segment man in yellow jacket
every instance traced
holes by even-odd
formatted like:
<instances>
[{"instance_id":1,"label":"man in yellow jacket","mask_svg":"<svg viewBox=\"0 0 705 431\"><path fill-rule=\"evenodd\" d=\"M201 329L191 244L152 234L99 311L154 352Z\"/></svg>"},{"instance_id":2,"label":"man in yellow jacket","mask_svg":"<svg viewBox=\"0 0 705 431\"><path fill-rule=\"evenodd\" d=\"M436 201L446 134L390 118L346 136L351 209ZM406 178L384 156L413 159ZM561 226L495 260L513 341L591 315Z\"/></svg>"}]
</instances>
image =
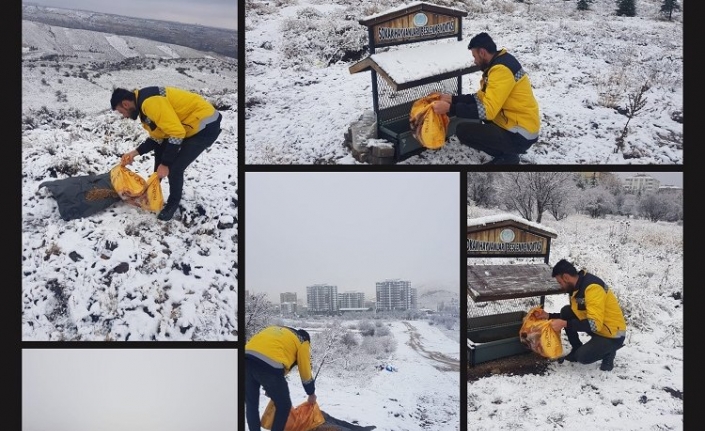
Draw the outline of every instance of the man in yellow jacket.
<instances>
[{"instance_id":1,"label":"man in yellow jacket","mask_svg":"<svg viewBox=\"0 0 705 431\"><path fill-rule=\"evenodd\" d=\"M214 143L221 131L220 124L222 117L212 104L199 95L179 88L154 86L131 91L121 88L115 88L111 98L111 108L118 111L123 117L135 120L139 118L143 127L149 134L148 138L134 150L124 154L121 159L123 166L132 163L135 156L154 151L154 169L160 179L167 177L169 181L169 195L166 203L157 218L164 221L170 220L178 208L182 197L184 173L185 169L207 148Z\"/></svg>"},{"instance_id":2,"label":"man in yellow jacket","mask_svg":"<svg viewBox=\"0 0 705 431\"><path fill-rule=\"evenodd\" d=\"M563 258L553 267L552 274L562 289L570 295L570 304L563 307L559 313L544 313L538 318L553 319L551 325L556 332L565 329L566 335L572 347L571 352L564 357L565 360L587 364L602 360L600 369L604 371L611 371L617 350L623 346L626 334L626 323L622 310L614 293L602 279L584 270L578 272L574 265ZM584 332L590 335L590 340L584 345L580 339L578 332Z\"/></svg>"},{"instance_id":3,"label":"man in yellow jacket","mask_svg":"<svg viewBox=\"0 0 705 431\"><path fill-rule=\"evenodd\" d=\"M480 82L480 88L476 93L461 95L442 94L440 100L434 103L434 112L479 121L473 122L460 122L456 128L456 135L461 143L493 156L493 160L486 164L518 164L520 160L519 155L526 152L538 139L540 124L539 110L528 75L516 58L504 48L497 50L496 44L487 33L481 32L470 40L468 47L473 56L475 64L481 68L483 73Z\"/></svg>"},{"instance_id":4,"label":"man in yellow jacket","mask_svg":"<svg viewBox=\"0 0 705 431\"><path fill-rule=\"evenodd\" d=\"M249 431L261 431L259 408L260 387L264 388L266 395L274 402L275 410L271 431L283 431L292 406L288 385L285 377L293 367L297 366L303 387L308 397L308 402L312 404L316 402L315 383L312 373L310 353L310 337L307 331L284 326L269 326L254 335L245 345L245 394L246 418Z\"/></svg>"}]
</instances>

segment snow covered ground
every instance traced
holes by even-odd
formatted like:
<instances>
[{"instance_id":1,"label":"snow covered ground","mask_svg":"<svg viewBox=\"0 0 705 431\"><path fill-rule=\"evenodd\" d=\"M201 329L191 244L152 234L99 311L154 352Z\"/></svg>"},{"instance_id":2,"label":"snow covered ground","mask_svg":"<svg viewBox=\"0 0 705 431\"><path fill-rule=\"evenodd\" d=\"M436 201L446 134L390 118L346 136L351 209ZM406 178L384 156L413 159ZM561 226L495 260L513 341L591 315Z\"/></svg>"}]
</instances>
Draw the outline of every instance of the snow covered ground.
<instances>
[{"instance_id":1,"label":"snow covered ground","mask_svg":"<svg viewBox=\"0 0 705 431\"><path fill-rule=\"evenodd\" d=\"M576 1L516 2L501 0L468 0L459 2L441 1L432 3L468 12L463 19L463 40L467 41L478 32L487 31L499 47L505 47L518 59L530 77L541 112L541 136L522 159L524 163L544 165L565 164L579 165L590 164L634 165L647 164L677 165L683 163L683 14L677 11L669 22L660 13L661 0L645 0L638 3L636 17L618 17L614 0L594 0L587 11L576 11ZM373 108L370 72L350 73L350 66L369 55L367 29L357 21L416 2L401 3L391 0L334 1L302 0L281 2L275 7L267 2L251 2L246 9L246 137L245 164L360 164L343 144L348 128ZM451 139L442 148L411 157L401 164L477 165L490 158ZM463 92L470 93L478 90L481 72L463 76ZM645 85L649 88L642 94L645 105L629 119L627 107ZM627 132L623 147L616 142L626 126ZM368 146L382 145L375 139L369 138ZM432 70L437 66L429 61L424 67ZM421 44L401 45L401 50ZM445 43L444 39L423 44Z\"/></svg>"},{"instance_id":2,"label":"snow covered ground","mask_svg":"<svg viewBox=\"0 0 705 431\"><path fill-rule=\"evenodd\" d=\"M460 396L460 357L458 340L449 337L437 326L431 325L425 320L407 321L386 321L396 342L396 350L384 360L367 364L364 370L344 379L336 376L336 368L341 364L322 365L316 384L317 401L321 410L336 419L365 426L374 425L377 431L427 431L460 430L459 410ZM306 396L295 368L288 376L292 402L295 407L305 401ZM260 399L260 409L262 413L268 401L262 392ZM377 370L375 365L391 365L395 371ZM299 326L307 330L306 322L298 322ZM317 341L313 336L312 344Z\"/></svg>"}]
</instances>

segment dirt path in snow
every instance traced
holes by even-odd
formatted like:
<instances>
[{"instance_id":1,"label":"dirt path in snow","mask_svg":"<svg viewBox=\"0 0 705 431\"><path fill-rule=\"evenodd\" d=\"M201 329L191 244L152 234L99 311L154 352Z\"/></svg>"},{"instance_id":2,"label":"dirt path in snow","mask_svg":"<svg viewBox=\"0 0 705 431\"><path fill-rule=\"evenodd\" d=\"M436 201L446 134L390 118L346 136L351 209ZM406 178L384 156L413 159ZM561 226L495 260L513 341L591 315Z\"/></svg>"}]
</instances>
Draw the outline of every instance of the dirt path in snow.
<instances>
[{"instance_id":1,"label":"dirt path in snow","mask_svg":"<svg viewBox=\"0 0 705 431\"><path fill-rule=\"evenodd\" d=\"M403 323L407 328L410 335L410 339L407 343L408 345L422 356L428 359L437 362L432 366L441 371L460 371L460 366L459 361L453 358L447 356L439 352L431 351L426 350L422 344L421 337L416 328L408 322L404 321Z\"/></svg>"}]
</instances>

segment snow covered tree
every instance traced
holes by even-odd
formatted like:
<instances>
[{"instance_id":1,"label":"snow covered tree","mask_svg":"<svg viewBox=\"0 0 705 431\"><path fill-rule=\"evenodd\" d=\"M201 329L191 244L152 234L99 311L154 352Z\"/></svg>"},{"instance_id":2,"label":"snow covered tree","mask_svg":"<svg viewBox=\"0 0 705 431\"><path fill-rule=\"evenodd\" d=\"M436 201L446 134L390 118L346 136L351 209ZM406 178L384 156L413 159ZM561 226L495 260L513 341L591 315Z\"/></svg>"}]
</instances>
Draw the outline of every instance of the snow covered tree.
<instances>
[{"instance_id":1,"label":"snow covered tree","mask_svg":"<svg viewBox=\"0 0 705 431\"><path fill-rule=\"evenodd\" d=\"M267 293L253 293L247 292L245 302L245 330L246 340L248 340L256 333L265 327L272 324L275 316L275 308L271 302L267 299Z\"/></svg>"},{"instance_id":2,"label":"snow covered tree","mask_svg":"<svg viewBox=\"0 0 705 431\"><path fill-rule=\"evenodd\" d=\"M682 199L671 194L657 193L645 193L638 202L638 211L640 215L653 222L660 221L676 221L682 219Z\"/></svg>"},{"instance_id":3,"label":"snow covered tree","mask_svg":"<svg viewBox=\"0 0 705 431\"><path fill-rule=\"evenodd\" d=\"M529 221L533 221L535 212L534 198L530 187L523 172L507 172L500 175L498 191L501 201L508 209L517 211L524 218Z\"/></svg>"},{"instance_id":4,"label":"snow covered tree","mask_svg":"<svg viewBox=\"0 0 705 431\"><path fill-rule=\"evenodd\" d=\"M343 338L349 331L341 325L340 321L336 319L326 325L325 329L319 332L312 334L311 347L312 369L315 377L324 364L343 359L350 356L350 346L343 343Z\"/></svg>"},{"instance_id":5,"label":"snow covered tree","mask_svg":"<svg viewBox=\"0 0 705 431\"><path fill-rule=\"evenodd\" d=\"M604 186L597 186L588 189L581 193L580 196L579 208L593 218L602 218L609 214L615 213L617 207L615 197Z\"/></svg>"},{"instance_id":6,"label":"snow covered tree","mask_svg":"<svg viewBox=\"0 0 705 431\"><path fill-rule=\"evenodd\" d=\"M636 16L635 0L617 0L617 4L618 8L616 12L618 16L625 16L632 17Z\"/></svg>"},{"instance_id":7,"label":"snow covered tree","mask_svg":"<svg viewBox=\"0 0 705 431\"><path fill-rule=\"evenodd\" d=\"M531 184L537 209L537 222L541 223L543 213L548 210L555 200L559 200L562 196L571 194L575 192L574 183L574 174L570 172L529 172L528 178Z\"/></svg>"},{"instance_id":8,"label":"snow covered tree","mask_svg":"<svg viewBox=\"0 0 705 431\"><path fill-rule=\"evenodd\" d=\"M489 172L472 172L467 174L467 200L475 203L475 205L483 207L490 207L496 204L495 182L496 176Z\"/></svg>"},{"instance_id":9,"label":"snow covered tree","mask_svg":"<svg viewBox=\"0 0 705 431\"><path fill-rule=\"evenodd\" d=\"M666 15L669 21L672 19L672 13L675 11L680 11L681 9L680 5L678 0L663 0L660 10L665 17Z\"/></svg>"},{"instance_id":10,"label":"snow covered tree","mask_svg":"<svg viewBox=\"0 0 705 431\"><path fill-rule=\"evenodd\" d=\"M570 172L512 172L503 174L500 189L503 202L509 209L516 210L527 220L532 221L535 214L538 224L542 221L543 213L553 208L558 215L561 211L559 202L566 202L562 198L576 192L574 174Z\"/></svg>"}]
</instances>

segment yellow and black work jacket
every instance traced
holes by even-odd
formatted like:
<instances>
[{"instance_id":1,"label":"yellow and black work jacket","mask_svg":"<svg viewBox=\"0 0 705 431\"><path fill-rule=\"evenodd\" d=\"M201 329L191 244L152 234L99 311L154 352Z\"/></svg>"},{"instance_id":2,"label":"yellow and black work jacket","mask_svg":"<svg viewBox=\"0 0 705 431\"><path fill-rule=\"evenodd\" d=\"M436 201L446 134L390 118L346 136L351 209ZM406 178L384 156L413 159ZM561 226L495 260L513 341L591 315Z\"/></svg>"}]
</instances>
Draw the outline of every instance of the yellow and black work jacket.
<instances>
[{"instance_id":1,"label":"yellow and black work jacket","mask_svg":"<svg viewBox=\"0 0 705 431\"><path fill-rule=\"evenodd\" d=\"M571 293L570 304L572 310L579 320L569 320L568 324L571 329L598 335L608 338L618 338L626 336L626 322L617 299L612 290L598 277L581 269L578 275L578 279L575 290Z\"/></svg>"},{"instance_id":2,"label":"yellow and black work jacket","mask_svg":"<svg viewBox=\"0 0 705 431\"><path fill-rule=\"evenodd\" d=\"M137 148L140 155L153 149L155 142L161 145L164 141L168 144L163 153L161 163L168 166L172 163L184 139L192 136L204 129L207 125L217 120L220 115L212 104L199 95L188 91L172 87L158 87L154 86L135 90L136 105L143 128L149 133L149 139Z\"/></svg>"},{"instance_id":3,"label":"yellow and black work jacket","mask_svg":"<svg viewBox=\"0 0 705 431\"><path fill-rule=\"evenodd\" d=\"M293 328L282 326L269 326L253 336L245 345L245 355L255 358L276 369L283 369L285 376L295 364L298 368L304 389L309 396L315 392L315 383L313 377L310 356L310 341L305 339Z\"/></svg>"},{"instance_id":4,"label":"yellow and black work jacket","mask_svg":"<svg viewBox=\"0 0 705 431\"><path fill-rule=\"evenodd\" d=\"M476 93L464 95L453 96L451 114L460 117L490 121L504 129L521 135L528 141L535 141L538 137L540 126L540 120L538 103L534 96L530 81L528 76L517 59L503 48L496 53L483 73L480 82L480 88Z\"/></svg>"}]
</instances>

